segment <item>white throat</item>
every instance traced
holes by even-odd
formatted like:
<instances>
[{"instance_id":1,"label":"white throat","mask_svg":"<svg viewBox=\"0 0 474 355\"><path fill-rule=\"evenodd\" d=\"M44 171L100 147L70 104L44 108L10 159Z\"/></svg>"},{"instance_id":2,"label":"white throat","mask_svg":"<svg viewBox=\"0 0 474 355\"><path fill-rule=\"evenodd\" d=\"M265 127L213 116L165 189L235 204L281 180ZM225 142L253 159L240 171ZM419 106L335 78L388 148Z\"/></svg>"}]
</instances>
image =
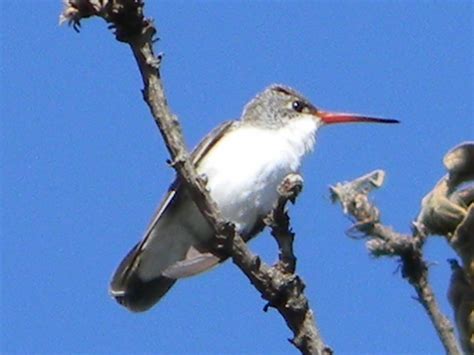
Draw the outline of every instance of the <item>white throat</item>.
<instances>
[{"instance_id":1,"label":"white throat","mask_svg":"<svg viewBox=\"0 0 474 355\"><path fill-rule=\"evenodd\" d=\"M308 117L301 117L290 122L280 129L267 129L250 125L243 125L237 129L224 135L208 153L199 165L198 172L207 176L210 193L219 206L224 217L235 223L240 232L244 233L249 231L253 226L256 220L269 212L278 196L277 187L287 174L299 171L304 155L313 149L315 142L315 134L319 126L318 122L308 115Z\"/></svg>"}]
</instances>

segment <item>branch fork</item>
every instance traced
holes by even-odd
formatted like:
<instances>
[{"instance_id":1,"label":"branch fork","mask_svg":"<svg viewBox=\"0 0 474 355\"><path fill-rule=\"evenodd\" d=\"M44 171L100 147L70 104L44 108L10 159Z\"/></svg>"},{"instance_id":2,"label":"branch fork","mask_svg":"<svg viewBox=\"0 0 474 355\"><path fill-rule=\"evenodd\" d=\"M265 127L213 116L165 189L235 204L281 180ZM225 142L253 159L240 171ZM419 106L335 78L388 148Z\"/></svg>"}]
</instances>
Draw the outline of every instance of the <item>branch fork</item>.
<instances>
[{"instance_id":1,"label":"branch fork","mask_svg":"<svg viewBox=\"0 0 474 355\"><path fill-rule=\"evenodd\" d=\"M292 244L294 235L289 226L289 218L284 207L289 199L293 203L302 186L302 179L298 176L287 177L281 186L282 194L275 209L266 220L270 225L280 248L280 259L275 267L270 267L248 249L246 242L235 230L234 226L223 219L217 205L211 198L203 180L196 172L185 147L180 125L176 117L171 114L164 92L159 69L160 59L154 55L153 46L156 30L151 20L145 18L143 14L144 1L138 0L66 0L64 10L60 18L61 23L66 22L78 32L82 19L93 16L98 16L111 24L110 28L114 29L117 40L129 44L141 73L144 86L143 96L161 133L171 157L171 164L187 188L198 207L214 230L218 240L216 253L221 253L223 249L231 255L234 263L242 270L269 305L276 308L283 317L295 336L290 341L304 354L328 354L333 353L323 342L316 326L314 316L308 301L303 293L304 285L301 279L294 273L297 258L293 256ZM223 241L224 247L218 245ZM263 221L260 230L264 226Z\"/></svg>"},{"instance_id":2,"label":"branch fork","mask_svg":"<svg viewBox=\"0 0 474 355\"><path fill-rule=\"evenodd\" d=\"M402 275L416 290L418 300L426 310L448 354L460 354L461 352L454 336L453 327L446 317L440 311L428 280L429 265L423 258L423 247L428 235L443 235L462 260L462 266L454 259L449 260L452 270L452 274L448 297L453 308L462 350L466 353L474 353L474 183L474 142L464 142L451 150L445 156L443 162L448 172L422 200L421 209L416 221L414 222L412 235L402 235L381 224L379 209L367 198L371 189L382 186L384 173L380 171L370 173L348 183L338 184L330 189L334 201L340 201L344 212L355 218L356 224L351 228L363 233L367 240L366 245L372 256L400 256Z\"/></svg>"}]
</instances>

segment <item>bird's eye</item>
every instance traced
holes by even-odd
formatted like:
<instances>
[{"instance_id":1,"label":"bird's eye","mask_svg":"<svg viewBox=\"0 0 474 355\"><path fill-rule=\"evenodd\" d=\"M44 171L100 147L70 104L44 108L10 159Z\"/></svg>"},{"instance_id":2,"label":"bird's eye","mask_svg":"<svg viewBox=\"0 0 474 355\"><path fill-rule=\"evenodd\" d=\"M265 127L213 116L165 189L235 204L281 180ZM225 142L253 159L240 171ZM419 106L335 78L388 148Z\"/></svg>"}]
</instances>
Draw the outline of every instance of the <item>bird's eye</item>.
<instances>
[{"instance_id":1,"label":"bird's eye","mask_svg":"<svg viewBox=\"0 0 474 355\"><path fill-rule=\"evenodd\" d=\"M291 103L293 109L297 112L301 113L306 107L306 106L303 102L296 100L297 101L293 101L292 104Z\"/></svg>"}]
</instances>

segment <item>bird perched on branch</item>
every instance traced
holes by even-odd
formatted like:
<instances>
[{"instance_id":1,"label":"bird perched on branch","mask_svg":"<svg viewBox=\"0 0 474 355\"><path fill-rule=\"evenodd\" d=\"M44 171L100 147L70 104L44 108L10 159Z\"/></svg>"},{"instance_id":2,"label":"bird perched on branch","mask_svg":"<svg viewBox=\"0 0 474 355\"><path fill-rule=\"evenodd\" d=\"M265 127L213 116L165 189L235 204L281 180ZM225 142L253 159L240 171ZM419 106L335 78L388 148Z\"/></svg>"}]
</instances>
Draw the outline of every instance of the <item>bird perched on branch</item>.
<instances>
[{"instance_id":1,"label":"bird perched on branch","mask_svg":"<svg viewBox=\"0 0 474 355\"><path fill-rule=\"evenodd\" d=\"M235 224L236 230L247 240L254 236L258 222L270 212L278 197L277 187L287 174L298 172L304 156L314 148L315 134L323 126L338 123L361 122L386 123L398 123L396 120L370 117L352 114L327 112L317 108L295 90L281 85L272 85L259 94L245 106L240 120L226 122L211 132L193 151L191 157L198 173L205 176L210 194L217 204L224 218ZM178 177L171 185L167 194L155 214L141 241L134 246L119 265L111 281L110 293L121 304L133 311L145 311L159 301L178 279L198 274L211 268L224 260L219 256L214 254L210 245L214 237L213 230L199 210Z\"/></svg>"}]
</instances>

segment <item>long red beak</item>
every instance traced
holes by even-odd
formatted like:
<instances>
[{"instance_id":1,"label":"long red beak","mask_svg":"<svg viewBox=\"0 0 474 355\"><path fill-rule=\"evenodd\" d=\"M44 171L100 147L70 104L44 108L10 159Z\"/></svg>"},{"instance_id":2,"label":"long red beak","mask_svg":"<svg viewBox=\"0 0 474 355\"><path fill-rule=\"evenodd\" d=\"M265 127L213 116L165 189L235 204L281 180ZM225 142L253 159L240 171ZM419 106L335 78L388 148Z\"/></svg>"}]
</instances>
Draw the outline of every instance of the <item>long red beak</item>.
<instances>
[{"instance_id":1,"label":"long red beak","mask_svg":"<svg viewBox=\"0 0 474 355\"><path fill-rule=\"evenodd\" d=\"M373 123L386 123L390 124L399 123L399 121L394 119L387 119L383 118L369 117L361 115L349 113L338 113L330 112L318 111L318 116L320 117L324 124L350 123L362 122Z\"/></svg>"}]
</instances>

